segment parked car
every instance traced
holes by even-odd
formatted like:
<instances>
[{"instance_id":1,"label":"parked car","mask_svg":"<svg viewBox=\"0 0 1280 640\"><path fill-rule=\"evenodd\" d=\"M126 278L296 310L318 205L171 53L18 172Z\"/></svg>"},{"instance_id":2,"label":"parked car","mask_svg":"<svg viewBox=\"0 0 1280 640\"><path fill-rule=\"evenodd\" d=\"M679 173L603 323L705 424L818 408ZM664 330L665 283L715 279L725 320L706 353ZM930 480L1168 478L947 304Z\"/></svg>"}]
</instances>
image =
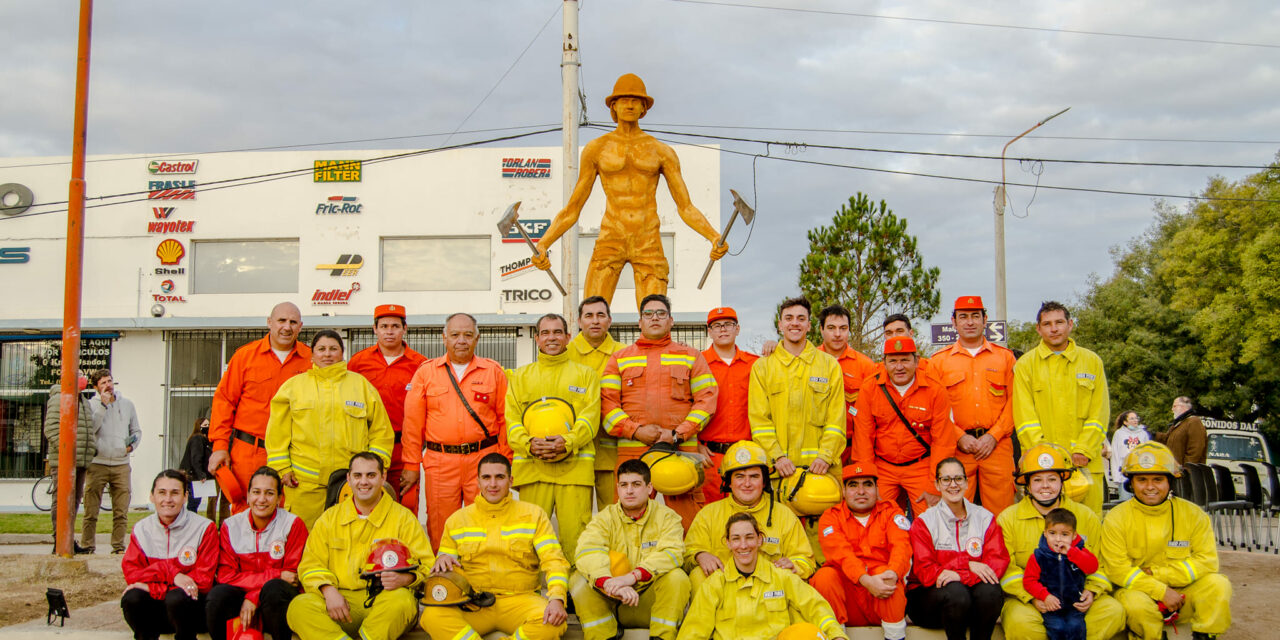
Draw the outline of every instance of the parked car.
<instances>
[{"instance_id":1,"label":"parked car","mask_svg":"<svg viewBox=\"0 0 1280 640\"><path fill-rule=\"evenodd\" d=\"M1269 501L1269 488L1266 481L1267 473L1263 463L1271 463L1272 459L1268 446L1255 423L1230 421L1202 418L1208 437L1207 455L1209 464L1221 464L1229 468L1232 472L1237 495L1243 496L1245 489L1242 467L1246 465L1254 466L1258 471L1263 484L1263 502Z\"/></svg>"}]
</instances>

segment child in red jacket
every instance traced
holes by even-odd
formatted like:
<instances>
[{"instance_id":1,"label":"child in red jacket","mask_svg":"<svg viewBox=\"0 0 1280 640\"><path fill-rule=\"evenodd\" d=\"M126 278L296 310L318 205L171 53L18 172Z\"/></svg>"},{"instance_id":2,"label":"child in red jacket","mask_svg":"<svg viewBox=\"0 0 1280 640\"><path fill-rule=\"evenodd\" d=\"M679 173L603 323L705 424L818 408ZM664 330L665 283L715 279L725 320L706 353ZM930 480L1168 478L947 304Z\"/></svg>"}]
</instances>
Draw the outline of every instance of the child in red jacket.
<instances>
[{"instance_id":1,"label":"child in red jacket","mask_svg":"<svg viewBox=\"0 0 1280 640\"><path fill-rule=\"evenodd\" d=\"M1073 513L1063 508L1055 508L1045 515L1045 533L1026 566L1023 578L1024 587L1035 599L1033 604L1042 614L1047 636L1051 640L1086 640L1085 611L1078 607L1084 590L1087 576L1098 570L1097 557L1084 547L1083 539L1076 533L1076 519Z\"/></svg>"}]
</instances>

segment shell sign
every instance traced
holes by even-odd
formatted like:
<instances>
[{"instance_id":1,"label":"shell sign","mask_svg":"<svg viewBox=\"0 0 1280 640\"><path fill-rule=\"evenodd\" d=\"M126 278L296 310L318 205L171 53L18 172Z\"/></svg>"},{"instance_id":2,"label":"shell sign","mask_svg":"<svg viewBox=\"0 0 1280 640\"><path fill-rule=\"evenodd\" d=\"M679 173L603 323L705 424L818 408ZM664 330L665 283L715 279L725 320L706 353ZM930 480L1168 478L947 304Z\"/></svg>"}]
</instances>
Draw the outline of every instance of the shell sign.
<instances>
[{"instance_id":1,"label":"shell sign","mask_svg":"<svg viewBox=\"0 0 1280 640\"><path fill-rule=\"evenodd\" d=\"M159 244L156 250L156 255L160 260L163 265L177 265L185 255L185 249L182 244L177 240L170 238L163 241Z\"/></svg>"}]
</instances>

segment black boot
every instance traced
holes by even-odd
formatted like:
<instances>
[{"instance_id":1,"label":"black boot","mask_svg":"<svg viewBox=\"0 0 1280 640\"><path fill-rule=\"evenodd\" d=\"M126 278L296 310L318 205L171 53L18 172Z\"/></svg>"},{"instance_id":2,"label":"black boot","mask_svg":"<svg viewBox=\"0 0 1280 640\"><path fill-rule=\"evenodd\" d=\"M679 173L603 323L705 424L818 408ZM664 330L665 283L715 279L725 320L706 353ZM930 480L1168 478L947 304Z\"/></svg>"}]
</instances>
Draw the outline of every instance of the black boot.
<instances>
[{"instance_id":1,"label":"black boot","mask_svg":"<svg viewBox=\"0 0 1280 640\"><path fill-rule=\"evenodd\" d=\"M1192 632L1192 640L1214 640L1217 636L1212 635L1202 632Z\"/></svg>"}]
</instances>

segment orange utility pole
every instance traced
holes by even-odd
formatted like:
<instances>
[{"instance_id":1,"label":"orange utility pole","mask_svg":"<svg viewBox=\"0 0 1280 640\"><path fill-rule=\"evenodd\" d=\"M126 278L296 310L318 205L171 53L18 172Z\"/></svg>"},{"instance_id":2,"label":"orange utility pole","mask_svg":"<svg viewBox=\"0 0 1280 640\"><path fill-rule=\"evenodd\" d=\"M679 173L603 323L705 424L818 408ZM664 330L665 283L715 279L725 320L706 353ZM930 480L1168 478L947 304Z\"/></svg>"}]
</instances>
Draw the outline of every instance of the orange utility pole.
<instances>
[{"instance_id":1,"label":"orange utility pole","mask_svg":"<svg viewBox=\"0 0 1280 640\"><path fill-rule=\"evenodd\" d=\"M85 160L92 0L81 0L80 7L71 176L69 188L61 368L61 407L58 449L57 508L56 552L63 557L73 557L73 528L72 507L74 503L73 478L74 474L79 401L78 376L79 367L85 192Z\"/></svg>"}]
</instances>

